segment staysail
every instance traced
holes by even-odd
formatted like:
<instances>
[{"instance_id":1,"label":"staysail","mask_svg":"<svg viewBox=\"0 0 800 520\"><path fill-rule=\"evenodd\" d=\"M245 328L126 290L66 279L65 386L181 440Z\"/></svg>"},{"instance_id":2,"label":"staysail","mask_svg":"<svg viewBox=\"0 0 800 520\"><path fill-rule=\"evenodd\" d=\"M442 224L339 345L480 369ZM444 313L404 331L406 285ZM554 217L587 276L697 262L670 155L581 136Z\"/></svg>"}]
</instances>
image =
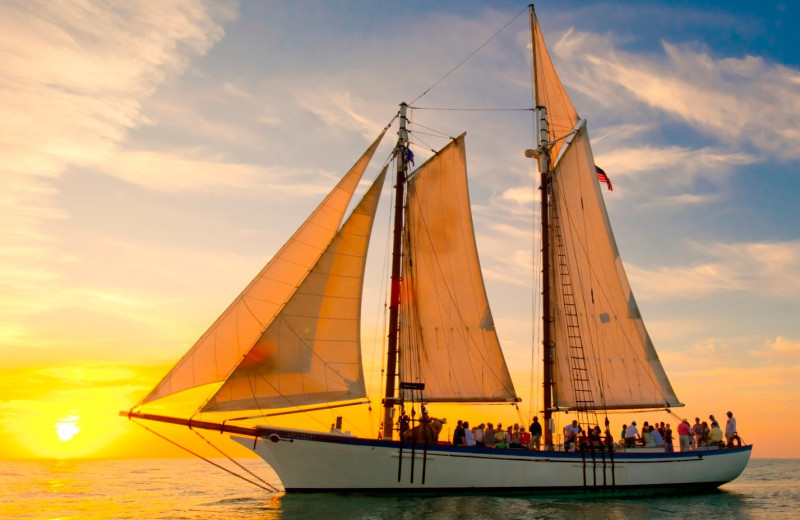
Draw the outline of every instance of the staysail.
<instances>
[{"instance_id":1,"label":"staysail","mask_svg":"<svg viewBox=\"0 0 800 520\"><path fill-rule=\"evenodd\" d=\"M410 175L408 186L403 265L403 291L401 309L401 381L425 384L424 397L427 402L463 402L516 401L516 395L494 326L480 267L475 240L467 182L464 137L463 133Z\"/></svg>"},{"instance_id":2,"label":"staysail","mask_svg":"<svg viewBox=\"0 0 800 520\"><path fill-rule=\"evenodd\" d=\"M355 190L364 172L384 134L384 130L343 178L286 243L186 354L140 403L144 404L190 388L224 381L247 355L321 255L336 234Z\"/></svg>"},{"instance_id":3,"label":"staysail","mask_svg":"<svg viewBox=\"0 0 800 520\"><path fill-rule=\"evenodd\" d=\"M386 172L385 167L310 272L234 372L205 406L202 411L248 410L293 407L363 398L366 394L361 358L360 328L361 300L368 243Z\"/></svg>"}]
</instances>

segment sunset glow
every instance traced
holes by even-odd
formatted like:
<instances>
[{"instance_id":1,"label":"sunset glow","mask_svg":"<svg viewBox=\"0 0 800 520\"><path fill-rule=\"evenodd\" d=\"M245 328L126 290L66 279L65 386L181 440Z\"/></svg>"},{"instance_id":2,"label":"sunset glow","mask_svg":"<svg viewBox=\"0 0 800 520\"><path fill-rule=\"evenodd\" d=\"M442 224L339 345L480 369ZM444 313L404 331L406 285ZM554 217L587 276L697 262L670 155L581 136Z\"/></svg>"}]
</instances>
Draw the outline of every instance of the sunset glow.
<instances>
[{"instance_id":1,"label":"sunset glow","mask_svg":"<svg viewBox=\"0 0 800 520\"><path fill-rule=\"evenodd\" d=\"M476 240L496 328L522 405L469 410L434 405L434 412L454 420L523 422L539 409L541 340L536 338L539 265L531 236L539 189L534 164L523 156L531 141L528 21L521 19L495 39L493 34L526 6L517 2L411 2L418 11L388 3L275 2L178 0L171 2L8 2L0 8L0 116L0 356L0 458L169 457L186 455L117 413L139 403L239 294L406 101L434 86L412 111L414 123L444 135L411 144L420 163L451 136L466 130ZM800 213L797 166L800 155L800 50L778 7L749 12L743 25L736 6L679 8L669 2L625 4L566 1L537 6L556 67L592 139L594 158L613 182L614 192L602 191L627 275L661 362L684 408L635 416L667 422L733 411L755 457L800 457L800 444L775 441L775 421L787 432L800 431ZM378 257L390 240L387 197L377 211L362 308L362 355L373 411L362 407L270 419L271 423L325 430L341 414L355 435L376 436L380 410L386 270ZM363 178L373 178L393 147L389 135ZM202 395L173 410L180 417L191 417L209 395ZM173 434L197 451L209 450L190 430ZM220 435L213 438L238 455L246 452ZM441 77L486 42L470 62ZM611 416L614 426L632 418L632 413Z\"/></svg>"}]
</instances>

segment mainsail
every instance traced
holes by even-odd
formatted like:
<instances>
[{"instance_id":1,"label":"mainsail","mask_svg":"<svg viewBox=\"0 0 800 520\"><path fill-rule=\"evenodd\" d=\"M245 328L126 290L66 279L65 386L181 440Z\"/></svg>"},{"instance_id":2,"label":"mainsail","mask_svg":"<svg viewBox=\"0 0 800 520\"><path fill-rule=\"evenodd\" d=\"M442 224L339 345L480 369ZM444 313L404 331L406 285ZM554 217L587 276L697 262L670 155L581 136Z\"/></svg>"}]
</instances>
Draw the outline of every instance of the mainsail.
<instances>
[{"instance_id":1,"label":"mainsail","mask_svg":"<svg viewBox=\"0 0 800 520\"><path fill-rule=\"evenodd\" d=\"M611 228L597 177L585 124L582 120L566 143L554 168L551 181L551 294L553 305L553 333L555 349L554 406L562 408L603 409L643 408L680 406L647 332L627 279Z\"/></svg>"},{"instance_id":2,"label":"mainsail","mask_svg":"<svg viewBox=\"0 0 800 520\"><path fill-rule=\"evenodd\" d=\"M401 311L401 381L425 383L424 397L427 402L458 401L463 402L516 401L516 395L494 326L481 272L475 241L467 182L464 137L463 133L414 172L409 179L404 241L403 292Z\"/></svg>"},{"instance_id":3,"label":"mainsail","mask_svg":"<svg viewBox=\"0 0 800 520\"><path fill-rule=\"evenodd\" d=\"M144 404L190 388L224 381L246 357L315 264L338 231L347 208L362 176L384 134L384 130L337 185L271 260L194 345L150 393L139 404Z\"/></svg>"}]
</instances>

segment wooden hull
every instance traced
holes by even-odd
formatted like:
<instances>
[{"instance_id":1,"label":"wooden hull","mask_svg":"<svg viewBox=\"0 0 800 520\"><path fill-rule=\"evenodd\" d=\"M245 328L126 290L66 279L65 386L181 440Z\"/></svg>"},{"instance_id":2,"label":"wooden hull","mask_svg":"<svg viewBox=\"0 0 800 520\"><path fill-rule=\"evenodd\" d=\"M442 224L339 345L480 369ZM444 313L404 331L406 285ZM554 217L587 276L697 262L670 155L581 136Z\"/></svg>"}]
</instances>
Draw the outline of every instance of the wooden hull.
<instances>
[{"instance_id":1,"label":"wooden hull","mask_svg":"<svg viewBox=\"0 0 800 520\"><path fill-rule=\"evenodd\" d=\"M712 451L673 453L647 451L607 454L575 453L457 447L451 445L417 446L413 451L408 443L362 439L349 436L276 428L259 428L260 438L232 437L263 458L278 474L287 492L374 492L423 493L437 491L504 493L564 490L629 491L638 489L700 491L713 488L737 478L744 469L751 455L752 446Z\"/></svg>"}]
</instances>

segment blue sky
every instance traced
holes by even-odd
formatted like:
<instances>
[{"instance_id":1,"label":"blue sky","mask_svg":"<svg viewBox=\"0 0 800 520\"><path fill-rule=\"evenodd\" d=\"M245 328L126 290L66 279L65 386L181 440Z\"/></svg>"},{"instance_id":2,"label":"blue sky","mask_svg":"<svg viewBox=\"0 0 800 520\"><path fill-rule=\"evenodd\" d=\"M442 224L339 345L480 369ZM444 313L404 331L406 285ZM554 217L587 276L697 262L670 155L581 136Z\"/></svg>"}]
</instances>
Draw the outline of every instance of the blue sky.
<instances>
[{"instance_id":1,"label":"blue sky","mask_svg":"<svg viewBox=\"0 0 800 520\"><path fill-rule=\"evenodd\" d=\"M52 368L167 365L178 359L279 247L395 113L399 102L414 100L527 6L512 2L276 2L207 2L184 0L154 4L144 1L96 4L9 1L0 6L0 98L3 195L0 199L0 356L28 379L46 373L54 388L121 386L119 407L137 401L157 380L109 369L110 377L53 376ZM797 162L800 157L800 8L796 2L559 2L538 2L536 9L555 63L580 115L588 120L595 158L614 182L614 192L604 192L622 257L659 353L681 399L712 393L723 408L724 385L736 380L751 422L758 420L757 403L772 399L768 413L784 413L800 396L794 377L800 361L800 245ZM500 336L513 365L530 366L531 214L535 172L521 153L531 142L531 121L525 112L446 112L414 110L413 122L454 136L466 130L478 244ZM527 13L523 15L415 105L420 107L529 108L530 72L526 59ZM30 396L16 390L0 409L11 415L30 405ZM419 158L445 142L420 132L415 145ZM387 201L373 241L383 248ZM376 155L376 164L388 156L392 135ZM379 304L364 310L373 323ZM381 274L380 260L371 260L371 271ZM366 290L377 289L381 282L372 278Z\"/></svg>"}]
</instances>

